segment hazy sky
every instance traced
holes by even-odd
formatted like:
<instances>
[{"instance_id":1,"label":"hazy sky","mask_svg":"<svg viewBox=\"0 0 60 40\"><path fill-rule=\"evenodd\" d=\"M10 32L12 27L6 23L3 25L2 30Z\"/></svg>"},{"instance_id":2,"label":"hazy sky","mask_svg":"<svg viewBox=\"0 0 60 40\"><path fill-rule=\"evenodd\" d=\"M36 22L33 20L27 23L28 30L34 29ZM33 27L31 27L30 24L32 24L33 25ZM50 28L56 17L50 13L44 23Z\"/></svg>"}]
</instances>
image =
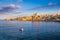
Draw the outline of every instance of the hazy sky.
<instances>
[{"instance_id":1,"label":"hazy sky","mask_svg":"<svg viewBox=\"0 0 60 40\"><path fill-rule=\"evenodd\" d=\"M24 15L22 16L27 15L31 15L36 12L38 12L40 14L47 14L45 13L49 14L58 13L60 12L60 0L0 0L0 19L3 19L7 17L15 17L20 16Z\"/></svg>"}]
</instances>

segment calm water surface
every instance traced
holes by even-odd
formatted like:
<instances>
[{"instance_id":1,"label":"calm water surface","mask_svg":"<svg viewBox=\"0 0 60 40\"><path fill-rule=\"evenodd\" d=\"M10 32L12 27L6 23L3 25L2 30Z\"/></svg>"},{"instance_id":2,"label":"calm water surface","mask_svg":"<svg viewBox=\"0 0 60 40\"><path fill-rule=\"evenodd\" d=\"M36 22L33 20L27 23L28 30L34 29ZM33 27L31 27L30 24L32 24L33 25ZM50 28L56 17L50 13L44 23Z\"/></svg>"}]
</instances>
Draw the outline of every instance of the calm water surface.
<instances>
[{"instance_id":1,"label":"calm water surface","mask_svg":"<svg viewBox=\"0 0 60 40\"><path fill-rule=\"evenodd\" d=\"M56 22L26 22L12 21L0 21L0 40L60 40L60 23ZM22 32L19 31L20 26L21 27L23 27L24 31Z\"/></svg>"}]
</instances>

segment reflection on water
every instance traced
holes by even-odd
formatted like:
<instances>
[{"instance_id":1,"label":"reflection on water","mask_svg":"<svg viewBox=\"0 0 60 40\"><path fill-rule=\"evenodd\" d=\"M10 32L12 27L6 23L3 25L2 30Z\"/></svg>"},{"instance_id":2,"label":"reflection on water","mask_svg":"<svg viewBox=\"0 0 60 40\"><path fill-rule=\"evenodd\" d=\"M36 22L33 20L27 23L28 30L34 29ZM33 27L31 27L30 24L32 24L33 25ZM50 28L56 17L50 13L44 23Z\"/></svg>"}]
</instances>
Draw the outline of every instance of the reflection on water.
<instances>
[{"instance_id":1,"label":"reflection on water","mask_svg":"<svg viewBox=\"0 0 60 40\"><path fill-rule=\"evenodd\" d=\"M56 22L25 22L11 21L0 21L0 40L60 40L60 23ZM21 27L25 30L23 32L19 31L19 30Z\"/></svg>"}]
</instances>

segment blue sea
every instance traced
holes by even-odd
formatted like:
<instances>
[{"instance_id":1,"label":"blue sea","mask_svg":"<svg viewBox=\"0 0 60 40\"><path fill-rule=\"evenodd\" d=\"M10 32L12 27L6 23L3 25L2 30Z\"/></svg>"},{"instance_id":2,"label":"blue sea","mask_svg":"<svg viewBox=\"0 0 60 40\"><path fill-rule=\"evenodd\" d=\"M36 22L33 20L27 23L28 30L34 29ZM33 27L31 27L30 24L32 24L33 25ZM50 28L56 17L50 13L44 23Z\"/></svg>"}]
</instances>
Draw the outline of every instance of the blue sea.
<instances>
[{"instance_id":1,"label":"blue sea","mask_svg":"<svg viewBox=\"0 0 60 40\"><path fill-rule=\"evenodd\" d=\"M7 21L3 20L3 22L1 19L0 24L0 40L60 40L60 23L58 22L38 22L24 21ZM22 27L24 29L23 32L22 32L18 30Z\"/></svg>"}]
</instances>

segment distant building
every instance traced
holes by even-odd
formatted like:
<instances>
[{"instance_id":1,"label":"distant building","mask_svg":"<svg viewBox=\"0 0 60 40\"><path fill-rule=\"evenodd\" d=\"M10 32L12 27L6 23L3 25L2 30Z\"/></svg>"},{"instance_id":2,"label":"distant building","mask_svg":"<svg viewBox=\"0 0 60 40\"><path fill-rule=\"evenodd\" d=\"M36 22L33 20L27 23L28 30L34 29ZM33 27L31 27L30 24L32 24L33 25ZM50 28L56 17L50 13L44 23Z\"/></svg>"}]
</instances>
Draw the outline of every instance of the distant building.
<instances>
[{"instance_id":1,"label":"distant building","mask_svg":"<svg viewBox=\"0 0 60 40\"><path fill-rule=\"evenodd\" d=\"M36 14L33 14L32 19L32 21L36 21L40 19L40 15L38 13L34 13Z\"/></svg>"},{"instance_id":2,"label":"distant building","mask_svg":"<svg viewBox=\"0 0 60 40\"><path fill-rule=\"evenodd\" d=\"M47 14L45 15L40 15L37 13L36 13L31 16L26 16L14 18L7 18L4 20L9 20L13 21L11 20L23 21L60 21L60 15L58 14L53 15L55 14L52 15Z\"/></svg>"}]
</instances>

